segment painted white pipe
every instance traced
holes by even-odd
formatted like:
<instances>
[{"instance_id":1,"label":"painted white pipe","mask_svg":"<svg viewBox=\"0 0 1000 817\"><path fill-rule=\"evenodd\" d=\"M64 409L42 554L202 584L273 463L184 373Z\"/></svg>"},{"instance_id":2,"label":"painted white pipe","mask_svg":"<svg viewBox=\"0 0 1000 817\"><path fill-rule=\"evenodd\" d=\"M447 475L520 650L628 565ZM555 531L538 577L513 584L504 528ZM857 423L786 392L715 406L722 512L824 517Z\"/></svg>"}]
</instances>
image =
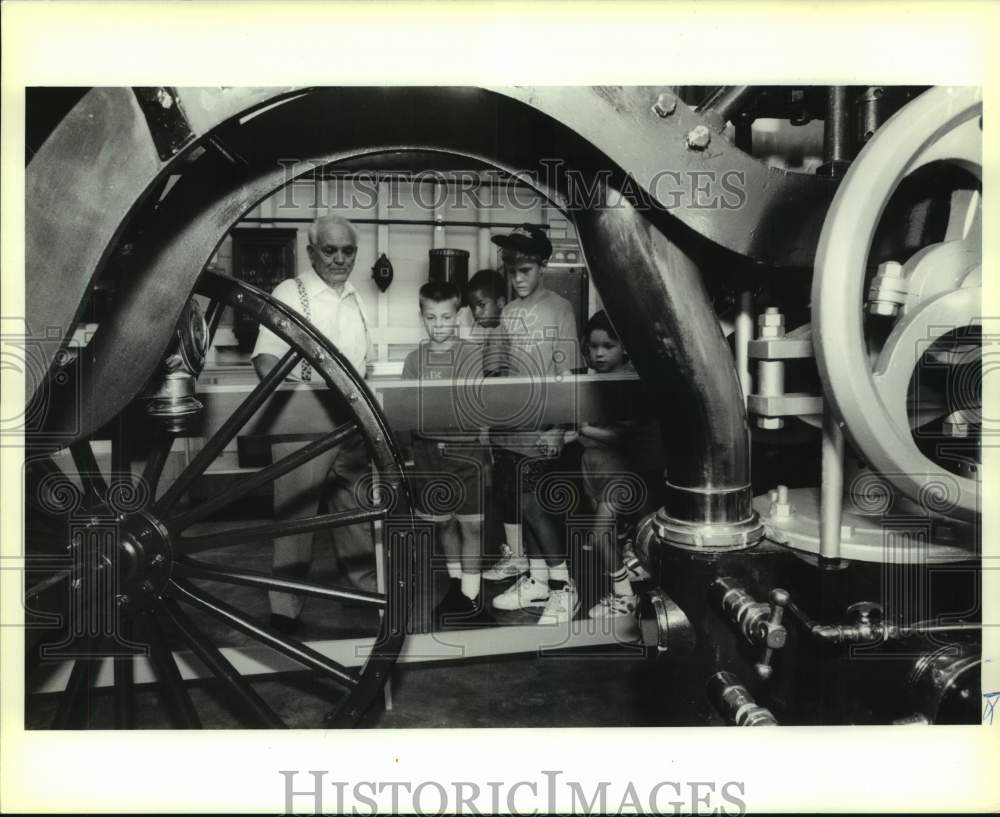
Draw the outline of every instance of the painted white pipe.
<instances>
[{"instance_id":1,"label":"painted white pipe","mask_svg":"<svg viewBox=\"0 0 1000 817\"><path fill-rule=\"evenodd\" d=\"M735 322L735 344L736 366L743 394L744 404L746 404L753 385L749 366L748 345L753 337L754 326L752 293L748 291L740 292L739 309Z\"/></svg>"},{"instance_id":2,"label":"painted white pipe","mask_svg":"<svg viewBox=\"0 0 1000 817\"><path fill-rule=\"evenodd\" d=\"M840 557L844 470L844 436L835 416L829 406L825 406L823 415L820 502L820 555L825 558L836 559Z\"/></svg>"}]
</instances>

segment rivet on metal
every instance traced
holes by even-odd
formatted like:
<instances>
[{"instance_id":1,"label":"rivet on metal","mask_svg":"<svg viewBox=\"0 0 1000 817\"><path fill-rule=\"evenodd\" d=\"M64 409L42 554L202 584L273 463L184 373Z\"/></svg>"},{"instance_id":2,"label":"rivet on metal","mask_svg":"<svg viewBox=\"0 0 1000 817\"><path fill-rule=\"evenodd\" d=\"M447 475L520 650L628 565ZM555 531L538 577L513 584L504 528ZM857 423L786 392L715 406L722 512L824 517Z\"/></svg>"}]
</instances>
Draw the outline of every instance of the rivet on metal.
<instances>
[{"instance_id":1,"label":"rivet on metal","mask_svg":"<svg viewBox=\"0 0 1000 817\"><path fill-rule=\"evenodd\" d=\"M673 114L676 109L677 103L677 98L673 93L665 92L659 95L652 109L660 118L665 118Z\"/></svg>"},{"instance_id":2,"label":"rivet on metal","mask_svg":"<svg viewBox=\"0 0 1000 817\"><path fill-rule=\"evenodd\" d=\"M708 147L711 141L711 131L707 126L699 125L689 131L686 137L686 144L689 150L703 150Z\"/></svg>"},{"instance_id":3,"label":"rivet on metal","mask_svg":"<svg viewBox=\"0 0 1000 817\"><path fill-rule=\"evenodd\" d=\"M666 91L657 97L653 107L653 112L662 119L665 119L677 110L677 97L668 91Z\"/></svg>"}]
</instances>

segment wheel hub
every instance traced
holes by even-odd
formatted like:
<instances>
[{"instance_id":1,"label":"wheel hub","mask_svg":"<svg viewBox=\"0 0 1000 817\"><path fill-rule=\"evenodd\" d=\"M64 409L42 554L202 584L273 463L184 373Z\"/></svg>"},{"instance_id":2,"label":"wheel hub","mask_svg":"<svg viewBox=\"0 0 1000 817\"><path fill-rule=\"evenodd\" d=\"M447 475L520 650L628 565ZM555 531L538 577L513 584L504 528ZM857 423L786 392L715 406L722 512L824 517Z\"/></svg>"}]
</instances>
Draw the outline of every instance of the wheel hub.
<instances>
[{"instance_id":1,"label":"wheel hub","mask_svg":"<svg viewBox=\"0 0 1000 817\"><path fill-rule=\"evenodd\" d=\"M174 556L169 533L165 526L146 511L128 515L121 523L117 552L121 585L115 602L126 611L146 609L162 594L171 575Z\"/></svg>"},{"instance_id":2,"label":"wheel hub","mask_svg":"<svg viewBox=\"0 0 1000 817\"><path fill-rule=\"evenodd\" d=\"M73 533L70 547L74 557L72 588L78 592L87 591L83 597L103 606L108 604L112 596L119 614L132 614L151 609L162 595L171 576L174 559L169 530L148 512L141 511L108 520L95 517Z\"/></svg>"}]
</instances>

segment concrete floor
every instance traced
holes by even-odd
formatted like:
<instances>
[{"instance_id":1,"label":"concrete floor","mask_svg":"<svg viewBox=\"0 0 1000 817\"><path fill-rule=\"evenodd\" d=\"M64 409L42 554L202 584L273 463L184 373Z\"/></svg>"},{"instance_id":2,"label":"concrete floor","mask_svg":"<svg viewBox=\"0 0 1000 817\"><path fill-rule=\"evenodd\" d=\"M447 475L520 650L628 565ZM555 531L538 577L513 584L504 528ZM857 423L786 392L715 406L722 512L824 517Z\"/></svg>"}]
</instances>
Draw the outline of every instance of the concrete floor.
<instances>
[{"instance_id":1,"label":"concrete floor","mask_svg":"<svg viewBox=\"0 0 1000 817\"><path fill-rule=\"evenodd\" d=\"M365 728L392 728L580 726L636 726L656 723L646 691L652 684L652 667L633 652L604 648L597 654L547 653L543 656L504 657L417 665L396 665L391 686L392 708L387 710L381 696L360 723ZM334 683L306 671L259 677L252 686L291 728L318 728L342 693ZM305 641L373 636L377 626L377 612L310 598L303 613L299 638ZM189 682L189 691L204 728L240 728L240 718L214 680ZM269 611L266 594L258 589L198 580L198 586L244 612L249 618L266 624ZM198 554L198 559L262 571L270 571L271 546L254 545ZM154 686L136 688L135 726L141 729L171 728ZM217 646L250 646L254 640L195 610L184 608ZM58 694L29 697L26 715L26 728L48 728L58 703ZM91 692L87 706L90 728L112 728L113 716L110 688ZM318 548L310 579L319 582L338 582L330 553ZM533 623L535 613L505 613L497 626ZM428 603L421 605L426 610L447 590L447 576L437 575ZM487 584L483 586L488 599L507 586ZM597 590L582 590L589 597Z\"/></svg>"},{"instance_id":2,"label":"concrete floor","mask_svg":"<svg viewBox=\"0 0 1000 817\"><path fill-rule=\"evenodd\" d=\"M638 726L653 724L648 696L650 665L633 657L565 657L549 656L421 666L399 666L393 676L391 712L378 701L359 724L367 728L432 728ZM252 683L255 690L283 719L290 728L322 728L322 719L340 693L335 685L308 672L272 676ZM242 726L237 713L213 682L194 682L188 689L204 728L233 729ZM167 729L171 726L154 688L137 690L135 713L136 729ZM89 697L90 728L112 728L112 701L110 690L103 690ZM57 695L36 696L29 710L26 728L47 728L58 704Z\"/></svg>"}]
</instances>

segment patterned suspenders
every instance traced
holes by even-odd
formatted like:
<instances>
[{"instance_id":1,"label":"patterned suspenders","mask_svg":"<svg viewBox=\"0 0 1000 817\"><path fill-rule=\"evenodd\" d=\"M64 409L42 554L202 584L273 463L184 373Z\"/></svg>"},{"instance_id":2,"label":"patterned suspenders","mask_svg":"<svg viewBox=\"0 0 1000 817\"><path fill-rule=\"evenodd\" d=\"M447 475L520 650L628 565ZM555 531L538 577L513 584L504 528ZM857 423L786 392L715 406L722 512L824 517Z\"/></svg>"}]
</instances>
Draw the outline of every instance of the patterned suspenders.
<instances>
[{"instance_id":1,"label":"patterned suspenders","mask_svg":"<svg viewBox=\"0 0 1000 817\"><path fill-rule=\"evenodd\" d=\"M311 323L311 311L308 296L304 285L299 277L295 277L295 282L297 286L303 316ZM312 369L311 365L307 361L303 360L301 364L301 372L300 377L302 381L306 382L311 381ZM367 338L368 330L367 320L363 310L358 303L358 313L361 319L364 332ZM361 376L364 377L364 372L360 372Z\"/></svg>"},{"instance_id":2,"label":"patterned suspenders","mask_svg":"<svg viewBox=\"0 0 1000 817\"><path fill-rule=\"evenodd\" d=\"M311 313L309 301L304 285L299 277L295 277L294 279L297 286L300 302L305 319L311 323ZM300 377L302 381L306 382L311 381L312 367L304 358L301 363L301 372Z\"/></svg>"}]
</instances>

